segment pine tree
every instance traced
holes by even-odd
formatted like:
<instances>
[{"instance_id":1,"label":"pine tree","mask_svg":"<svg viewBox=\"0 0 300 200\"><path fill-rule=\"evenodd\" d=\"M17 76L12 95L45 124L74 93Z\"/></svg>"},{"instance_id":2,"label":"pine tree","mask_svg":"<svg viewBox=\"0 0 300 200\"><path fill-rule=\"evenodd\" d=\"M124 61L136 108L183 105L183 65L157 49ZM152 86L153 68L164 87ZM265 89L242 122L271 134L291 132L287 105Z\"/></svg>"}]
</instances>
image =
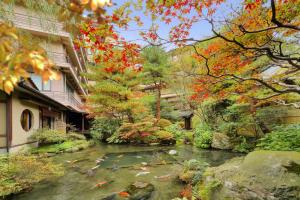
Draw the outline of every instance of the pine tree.
<instances>
[{"instance_id":1,"label":"pine tree","mask_svg":"<svg viewBox=\"0 0 300 200\"><path fill-rule=\"evenodd\" d=\"M90 94L87 100L87 105L90 112L92 116L99 117L108 117L117 118L122 120L127 119L129 123L134 123L137 116L141 113L146 113L146 108L140 99L144 95L139 89L141 74L136 70L131 68L127 68L122 71L118 70L114 70L103 66L93 66L89 68L89 72L87 76L92 82L88 87Z\"/></svg>"},{"instance_id":2,"label":"pine tree","mask_svg":"<svg viewBox=\"0 0 300 200\"><path fill-rule=\"evenodd\" d=\"M157 93L156 102L156 119L160 121L161 115L161 91L164 86L166 82L166 78L167 72L170 66L169 63L167 54L162 48L153 46L147 48L143 51L142 55L144 59L144 70L143 68L144 83L147 84L153 85L153 86Z\"/></svg>"}]
</instances>

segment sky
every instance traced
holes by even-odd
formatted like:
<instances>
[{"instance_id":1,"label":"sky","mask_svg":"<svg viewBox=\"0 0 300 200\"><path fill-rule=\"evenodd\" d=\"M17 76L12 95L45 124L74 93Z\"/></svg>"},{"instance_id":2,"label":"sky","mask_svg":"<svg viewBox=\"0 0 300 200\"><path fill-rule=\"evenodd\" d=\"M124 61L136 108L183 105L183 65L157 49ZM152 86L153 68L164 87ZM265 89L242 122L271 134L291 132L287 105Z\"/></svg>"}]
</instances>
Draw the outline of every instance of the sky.
<instances>
[{"instance_id":1,"label":"sky","mask_svg":"<svg viewBox=\"0 0 300 200\"><path fill-rule=\"evenodd\" d=\"M141 17L141 21L144 23L143 27L137 26L135 22L131 23L128 30L118 30L121 36L123 36L126 40L130 41L134 41L142 46L147 45L142 39L140 35L138 30L143 29L149 29L153 21L148 17L145 16L142 12L134 10L132 15ZM206 38L212 35L211 26L207 21L203 20L195 24L191 29L189 38L202 39ZM243 0L228 0L219 7L213 17L219 19L224 19L230 15L232 11L229 6L236 8L242 4ZM177 22L175 21L171 24L169 26L162 22L157 21L154 23L159 25L158 34L163 38L168 38L170 27ZM110 13L112 9L122 4L126 1L122 0L112 0L114 4L118 4L107 9L107 12ZM168 50L174 48L174 45L164 47Z\"/></svg>"}]
</instances>

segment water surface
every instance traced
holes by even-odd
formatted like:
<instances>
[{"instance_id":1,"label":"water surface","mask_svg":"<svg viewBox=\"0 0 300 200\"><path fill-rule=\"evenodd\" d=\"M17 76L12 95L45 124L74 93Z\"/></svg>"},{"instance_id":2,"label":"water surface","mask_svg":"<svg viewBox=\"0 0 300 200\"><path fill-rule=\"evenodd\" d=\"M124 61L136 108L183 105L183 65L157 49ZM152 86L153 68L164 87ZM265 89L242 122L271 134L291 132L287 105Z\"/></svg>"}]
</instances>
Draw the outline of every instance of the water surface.
<instances>
[{"instance_id":1,"label":"water surface","mask_svg":"<svg viewBox=\"0 0 300 200\"><path fill-rule=\"evenodd\" d=\"M183 186L182 184L177 181L177 176L182 169L182 164L185 160L194 159L201 160L207 162L212 166L220 165L229 159L239 155L229 152L223 151L201 150L188 146L162 147L147 147L123 145L111 145L101 144L83 151L58 155L53 157L54 161L63 164L66 168L65 176L36 185L31 192L26 193L15 196L12 200L100 200L105 197L124 190L127 186L136 181L149 182L153 184L156 189L151 200L170 200L178 196ZM175 156L170 156L167 151L174 149L179 153ZM95 187L95 185L105 181L110 182L102 187ZM147 174L136 176L139 172L151 172ZM167 179L157 179L161 176L167 176ZM101 161L97 169L97 160ZM146 164L151 166L145 166Z\"/></svg>"}]
</instances>

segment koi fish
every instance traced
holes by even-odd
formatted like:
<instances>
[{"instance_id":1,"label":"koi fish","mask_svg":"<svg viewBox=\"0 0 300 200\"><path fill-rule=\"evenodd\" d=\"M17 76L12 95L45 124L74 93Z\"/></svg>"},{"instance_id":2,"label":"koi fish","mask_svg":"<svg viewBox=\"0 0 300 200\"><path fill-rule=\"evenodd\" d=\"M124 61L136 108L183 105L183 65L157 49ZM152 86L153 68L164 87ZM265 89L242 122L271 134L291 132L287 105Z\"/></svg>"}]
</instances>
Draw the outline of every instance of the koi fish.
<instances>
[{"instance_id":1,"label":"koi fish","mask_svg":"<svg viewBox=\"0 0 300 200\"><path fill-rule=\"evenodd\" d=\"M169 174L168 175L158 176L154 176L154 178L159 179L168 179L172 176Z\"/></svg>"},{"instance_id":2,"label":"koi fish","mask_svg":"<svg viewBox=\"0 0 300 200\"><path fill-rule=\"evenodd\" d=\"M124 197L129 197L130 195L128 192L124 191L120 192L119 191L119 196Z\"/></svg>"},{"instance_id":3,"label":"koi fish","mask_svg":"<svg viewBox=\"0 0 300 200\"><path fill-rule=\"evenodd\" d=\"M98 183L94 186L97 187L101 187L109 182L105 181L104 181L99 183Z\"/></svg>"},{"instance_id":4,"label":"koi fish","mask_svg":"<svg viewBox=\"0 0 300 200\"><path fill-rule=\"evenodd\" d=\"M144 172L140 172L136 174L136 177L143 175L149 174L151 172L146 172L148 171Z\"/></svg>"},{"instance_id":5,"label":"koi fish","mask_svg":"<svg viewBox=\"0 0 300 200\"><path fill-rule=\"evenodd\" d=\"M146 167L140 167L141 170L146 171L149 169Z\"/></svg>"}]
</instances>

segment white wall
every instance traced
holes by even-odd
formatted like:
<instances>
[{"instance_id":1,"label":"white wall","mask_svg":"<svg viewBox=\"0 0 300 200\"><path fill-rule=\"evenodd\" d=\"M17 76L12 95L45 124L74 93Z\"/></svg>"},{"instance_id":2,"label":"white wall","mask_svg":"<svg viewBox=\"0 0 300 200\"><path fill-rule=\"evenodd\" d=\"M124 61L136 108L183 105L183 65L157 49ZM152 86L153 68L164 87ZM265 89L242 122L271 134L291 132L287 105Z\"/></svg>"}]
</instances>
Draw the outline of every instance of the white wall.
<instances>
[{"instance_id":1,"label":"white wall","mask_svg":"<svg viewBox=\"0 0 300 200\"><path fill-rule=\"evenodd\" d=\"M39 128L39 117L40 119L39 112L39 107L36 105L22 101L19 99L14 95L13 94L12 105L12 125L13 123L12 130L12 146L17 145L23 144L28 142L28 138L32 135L33 132ZM33 115L33 123L31 128L28 132L23 129L21 125L21 116L22 112L26 109L27 109L31 111Z\"/></svg>"},{"instance_id":2,"label":"white wall","mask_svg":"<svg viewBox=\"0 0 300 200\"><path fill-rule=\"evenodd\" d=\"M3 135L6 135L6 104L4 103L0 103L0 147L5 147L6 145L6 137Z\"/></svg>"}]
</instances>

